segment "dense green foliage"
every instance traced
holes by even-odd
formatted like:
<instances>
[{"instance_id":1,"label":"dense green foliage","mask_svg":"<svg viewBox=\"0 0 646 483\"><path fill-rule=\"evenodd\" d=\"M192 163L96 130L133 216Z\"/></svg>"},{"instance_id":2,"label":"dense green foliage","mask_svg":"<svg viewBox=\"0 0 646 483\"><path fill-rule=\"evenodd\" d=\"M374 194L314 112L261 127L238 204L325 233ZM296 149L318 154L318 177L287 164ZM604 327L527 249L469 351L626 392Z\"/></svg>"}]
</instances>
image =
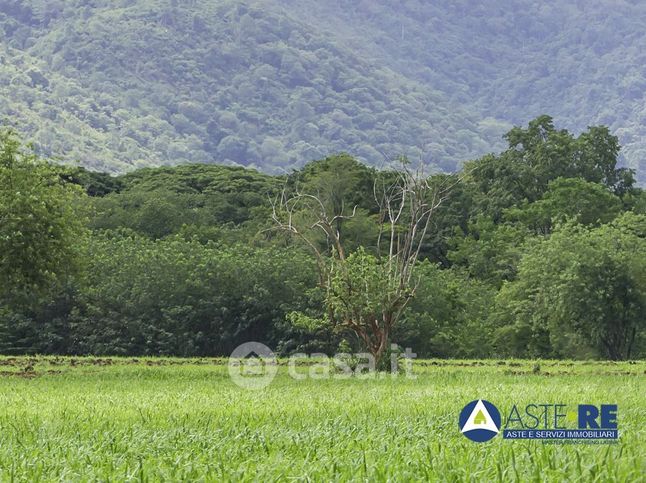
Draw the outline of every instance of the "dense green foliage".
<instances>
[{"instance_id":1,"label":"dense green foliage","mask_svg":"<svg viewBox=\"0 0 646 483\"><path fill-rule=\"evenodd\" d=\"M377 166L402 153L454 171L458 163L503 147L502 132L544 112L554 113L570 130L580 132L589 124L606 124L621 140L627 162L643 177L646 154L644 123L644 65L646 8L642 2L580 2L509 0L493 3L426 1L395 2L383 0L358 1L268 0L258 1L158 0L4 0L0 5L0 115L16 125L45 156L60 156L103 171L122 172L134 167L192 162L233 162L277 172L344 150L361 160Z\"/></svg>"},{"instance_id":2,"label":"dense green foliage","mask_svg":"<svg viewBox=\"0 0 646 483\"><path fill-rule=\"evenodd\" d=\"M283 354L300 351L334 352L340 344L360 350L364 342L342 327L325 323L352 295L352 307L367 315L376 311L388 289L376 254L379 219L373 187L394 174L369 168L345 154L324 158L286 176L276 177L238 167L199 165L142 169L116 178L78 168L55 168L25 153L3 172L34 181L33 173L59 173L37 196L54 198L56 207L81 186L86 190L92 236L86 241L61 237L61 254L78 253L83 270L53 286L48 296L27 305L5 298L0 315L1 350L8 353L33 353L212 356L228 354L239 343L257 339ZM489 155L469 163L460 174L431 176L428 184L454 186L434 216L414 276L416 292L390 337L395 342L412 348L421 356L461 357L640 358L646 354L646 201L643 190L635 187L631 172L617 167L617 140L603 128L592 128L577 137L555 127L545 115L508 133L509 148L499 155ZM346 241L350 264L334 267L329 239L312 229L312 243L332 265L331 291L322 292L311 247L273 228L271 203L283 191L296 189L316 194L330 213L348 213L348 207L357 206L354 217L337 221L335 228ZM19 258L3 259L9 275L22 266ZM308 227L311 210L294 211L293 216ZM41 229L37 218L23 219L24 231ZM66 230L75 230L79 222L67 221ZM5 150L16 146L3 137ZM355 293L350 289L359 284L366 289ZM12 199L5 187L1 195Z\"/></svg>"},{"instance_id":3,"label":"dense green foliage","mask_svg":"<svg viewBox=\"0 0 646 483\"><path fill-rule=\"evenodd\" d=\"M452 170L458 160L470 158L498 145L503 128L493 126L493 137L479 131L475 117L430 87L404 76L390 67L362 58L364 54L340 43L326 33L285 13L278 2L248 5L234 0L225 2L149 0L143 2L14 0L0 6L0 57L0 112L24 131L43 155L60 155L104 171L124 171L134 167L195 162L231 162L278 171L345 149L373 164L383 164L386 158L405 152L412 157L430 157Z\"/></svg>"},{"instance_id":4,"label":"dense green foliage","mask_svg":"<svg viewBox=\"0 0 646 483\"><path fill-rule=\"evenodd\" d=\"M57 170L20 145L20 141L12 131L0 131L0 300L17 300L34 297L39 293L54 289L79 265L80 253L86 229L81 204L85 194L79 187L65 182L61 179Z\"/></svg>"},{"instance_id":5,"label":"dense green foliage","mask_svg":"<svg viewBox=\"0 0 646 483\"><path fill-rule=\"evenodd\" d=\"M638 330L643 330L646 307L646 244L643 239L646 232L646 217L627 213L610 223L596 228L569 223L562 226L550 237L533 246L521 260L517 280L505 285L497 298L499 322L508 319L513 322L503 330L526 335L528 351L543 354L550 346L557 354L575 353L588 342L604 356L611 359L631 358Z\"/></svg>"},{"instance_id":6,"label":"dense green foliage","mask_svg":"<svg viewBox=\"0 0 646 483\"><path fill-rule=\"evenodd\" d=\"M418 0L399 2L384 0L305 2L298 0L280 0L290 14L341 39L344 43L411 79L432 87L454 106L459 106L476 115L478 132L495 141L503 124L523 124L542 113L551 113L569 129L577 132L585 130L588 125L603 124L619 137L629 164L643 176L646 158L645 101L646 74L643 69L646 40L642 26L646 20L646 3L635 1L594 0L583 2L504 0L493 2ZM468 135L471 126L454 126L451 137ZM444 139L433 139L441 146Z\"/></svg>"},{"instance_id":7,"label":"dense green foliage","mask_svg":"<svg viewBox=\"0 0 646 483\"><path fill-rule=\"evenodd\" d=\"M247 391L232 384L223 361L210 359L31 358L1 359L0 398L0 478L4 481L165 481L244 482L269 481L473 481L506 482L551 481L598 481L617 483L642 481L646 470L642 404L646 363L628 363L540 361L540 372L533 371L534 361L421 361L413 366L417 379L383 377L368 379L293 380L283 365L271 385L260 391ZM457 430L460 407L485 393L505 416L513 403L521 407L540 401L576 406L583 401L617 403L621 435L616 444L545 444L541 441L503 441L500 434L486 444L473 444ZM299 367L299 373L308 374L307 367Z\"/></svg>"}]
</instances>

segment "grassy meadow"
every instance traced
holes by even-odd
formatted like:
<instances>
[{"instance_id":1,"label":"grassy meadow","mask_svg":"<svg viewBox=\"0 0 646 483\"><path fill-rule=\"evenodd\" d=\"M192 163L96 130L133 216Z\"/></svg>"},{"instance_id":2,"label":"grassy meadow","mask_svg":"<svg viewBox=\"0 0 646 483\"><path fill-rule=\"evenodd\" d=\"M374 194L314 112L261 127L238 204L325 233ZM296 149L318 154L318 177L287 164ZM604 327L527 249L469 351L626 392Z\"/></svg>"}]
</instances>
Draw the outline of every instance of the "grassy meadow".
<instances>
[{"instance_id":1,"label":"grassy meadow","mask_svg":"<svg viewBox=\"0 0 646 483\"><path fill-rule=\"evenodd\" d=\"M643 481L646 473L646 435L644 411L646 388L646 362L628 363L533 361L415 361L416 379L381 377L374 379L293 380L282 365L272 384L258 392L241 389L230 381L225 359L168 359L0 357L0 481L420 481ZM618 444L545 444L539 441L505 441L500 434L487 443L472 443L458 432L458 413L467 402L478 398L488 399L504 411L514 403L617 404L620 435Z\"/></svg>"}]
</instances>

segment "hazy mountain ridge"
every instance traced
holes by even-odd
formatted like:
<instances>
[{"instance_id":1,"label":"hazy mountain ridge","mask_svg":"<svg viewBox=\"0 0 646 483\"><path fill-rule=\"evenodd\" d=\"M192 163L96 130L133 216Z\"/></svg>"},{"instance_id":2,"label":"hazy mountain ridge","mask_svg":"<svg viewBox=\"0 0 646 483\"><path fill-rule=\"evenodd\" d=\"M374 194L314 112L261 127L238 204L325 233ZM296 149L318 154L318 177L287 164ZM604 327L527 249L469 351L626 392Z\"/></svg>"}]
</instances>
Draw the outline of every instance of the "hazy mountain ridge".
<instances>
[{"instance_id":1,"label":"hazy mountain ridge","mask_svg":"<svg viewBox=\"0 0 646 483\"><path fill-rule=\"evenodd\" d=\"M445 169L451 169L457 160L468 158L487 150L491 142L477 132L477 117L458 110L429 87L407 79L386 67L376 66L290 19L259 8L231 3L208 8L204 1L165 10L162 2L147 2L126 8L86 8L70 12L71 20L57 16L35 31L39 35L18 41L17 31L28 29L24 36L35 32L23 22L13 33L8 56L10 68L18 57L33 65L16 86L15 76L5 74L4 87L8 92L6 112L25 123L36 145L48 155L58 143L56 152L79 158L84 165L121 171L129 166L189 162L234 162L272 169L291 167L336 151L348 151L370 162L380 163L401 153L440 161ZM69 119L78 133L58 129L47 120L39 127L42 118ZM26 107L19 102L29 95L38 101ZM33 77L46 80L35 84Z\"/></svg>"},{"instance_id":2,"label":"hazy mountain ridge","mask_svg":"<svg viewBox=\"0 0 646 483\"><path fill-rule=\"evenodd\" d=\"M636 169L646 154L644 76L646 36L639 27L646 18L646 6L628 2L575 2L568 7L552 0L538 4L525 0L498 2L402 2L373 1L301 2L282 0L209 2L205 0L75 1L14 0L1 4L0 115L29 136L41 152L109 171L123 171L137 166L199 162L239 163L273 171L290 168L333 152L347 151L375 165L401 153L438 164L442 169L454 169L459 162L504 147L501 136L512 124L521 124L546 111L561 124L577 132L591 124L604 123L620 136L628 163Z\"/></svg>"},{"instance_id":3,"label":"hazy mountain ridge","mask_svg":"<svg viewBox=\"0 0 646 483\"><path fill-rule=\"evenodd\" d=\"M624 155L632 167L638 168L646 157L646 71L646 36L642 28L646 21L646 3L624 1L561 2L553 0L538 2L527 0L437 2L409 1L400 3L396 8L387 0L352 2L342 1L321 3L298 10L302 3L292 0L280 0L286 9L316 18L323 24L332 19L355 27L352 45L365 47L375 56L414 79L431 84L451 101L479 112L482 118L492 118L519 125L542 113L548 113L569 129L578 132L590 125L605 124L621 138Z\"/></svg>"}]
</instances>

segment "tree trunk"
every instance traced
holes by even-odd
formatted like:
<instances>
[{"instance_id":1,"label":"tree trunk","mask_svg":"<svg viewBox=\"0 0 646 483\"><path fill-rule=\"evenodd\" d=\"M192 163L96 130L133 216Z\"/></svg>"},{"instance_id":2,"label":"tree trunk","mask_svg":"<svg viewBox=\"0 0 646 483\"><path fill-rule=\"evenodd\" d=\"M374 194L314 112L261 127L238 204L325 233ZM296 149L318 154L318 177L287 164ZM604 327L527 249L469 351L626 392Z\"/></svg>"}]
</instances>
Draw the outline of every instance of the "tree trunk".
<instances>
[{"instance_id":1,"label":"tree trunk","mask_svg":"<svg viewBox=\"0 0 646 483\"><path fill-rule=\"evenodd\" d=\"M378 331L375 335L377 340L374 343L369 349L375 360L375 366L380 369L383 356L388 346L389 338L389 332L387 328L382 328L384 329Z\"/></svg>"}]
</instances>

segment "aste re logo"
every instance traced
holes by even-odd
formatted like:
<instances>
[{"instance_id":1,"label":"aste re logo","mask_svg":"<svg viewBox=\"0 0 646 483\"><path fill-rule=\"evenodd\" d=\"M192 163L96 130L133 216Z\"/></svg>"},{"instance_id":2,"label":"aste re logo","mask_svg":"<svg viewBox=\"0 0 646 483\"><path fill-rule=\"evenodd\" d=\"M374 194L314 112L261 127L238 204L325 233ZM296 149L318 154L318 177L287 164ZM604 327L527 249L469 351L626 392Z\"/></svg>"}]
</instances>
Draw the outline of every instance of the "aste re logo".
<instances>
[{"instance_id":1,"label":"aste re logo","mask_svg":"<svg viewBox=\"0 0 646 483\"><path fill-rule=\"evenodd\" d=\"M474 400L469 403L462 409L459 419L459 427L462 434L469 439L475 442L485 442L490 440L499 433L501 425L501 415L495 405L488 401L484 400Z\"/></svg>"},{"instance_id":2,"label":"aste re logo","mask_svg":"<svg viewBox=\"0 0 646 483\"><path fill-rule=\"evenodd\" d=\"M568 440L591 444L614 444L620 439L617 419L618 409L617 404L578 404L575 411L568 411L565 403L531 403L520 407L516 404L511 405L510 409L506 409L504 421L498 408L489 401L479 399L470 402L462 410L459 417L459 427L462 434L473 442L487 442L501 432L503 440L540 440L552 444Z\"/></svg>"}]
</instances>

